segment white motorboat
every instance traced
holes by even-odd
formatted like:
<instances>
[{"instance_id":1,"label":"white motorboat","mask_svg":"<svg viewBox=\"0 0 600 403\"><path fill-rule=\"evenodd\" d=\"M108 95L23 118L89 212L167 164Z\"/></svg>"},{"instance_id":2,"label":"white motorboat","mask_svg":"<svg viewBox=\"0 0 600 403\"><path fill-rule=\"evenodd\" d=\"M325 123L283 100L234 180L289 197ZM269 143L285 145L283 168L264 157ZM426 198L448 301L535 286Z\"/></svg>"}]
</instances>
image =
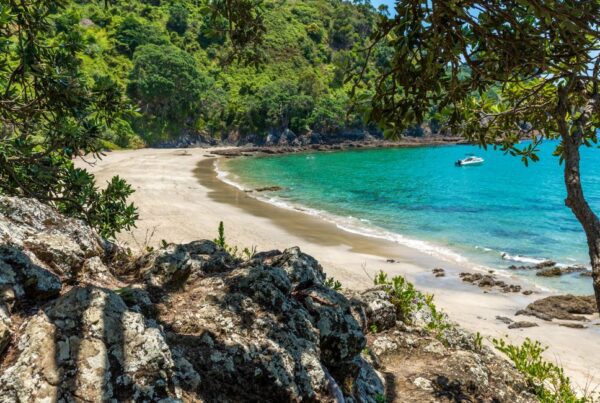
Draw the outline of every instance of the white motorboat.
<instances>
[{"instance_id":1,"label":"white motorboat","mask_svg":"<svg viewBox=\"0 0 600 403\"><path fill-rule=\"evenodd\" d=\"M474 156L469 156L469 157L456 161L455 165L458 166L473 166L480 165L484 163L484 159L480 157Z\"/></svg>"}]
</instances>

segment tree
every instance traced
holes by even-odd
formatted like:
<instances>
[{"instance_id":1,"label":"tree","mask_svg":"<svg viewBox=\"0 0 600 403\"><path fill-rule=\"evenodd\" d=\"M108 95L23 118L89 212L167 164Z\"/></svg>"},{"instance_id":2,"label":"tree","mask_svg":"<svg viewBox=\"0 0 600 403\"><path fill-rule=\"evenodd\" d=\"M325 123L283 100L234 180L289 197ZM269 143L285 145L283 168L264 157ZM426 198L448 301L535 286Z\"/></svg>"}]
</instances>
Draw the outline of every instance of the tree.
<instances>
[{"instance_id":1,"label":"tree","mask_svg":"<svg viewBox=\"0 0 600 403\"><path fill-rule=\"evenodd\" d=\"M226 27L224 31L217 33L224 34L229 40L233 50L227 59L236 59L247 64L252 64L258 67L264 60L264 56L262 48L266 31L266 27L262 10L263 0L209 0L210 14L215 29L220 30L223 28L221 22L226 21Z\"/></svg>"},{"instance_id":2,"label":"tree","mask_svg":"<svg viewBox=\"0 0 600 403\"><path fill-rule=\"evenodd\" d=\"M298 84L285 79L281 79L266 85L258 90L256 94L255 101L251 106L250 114L252 115L255 128L264 130L272 128L281 131L289 129L297 133L307 130L308 118L313 108L313 99L309 96L299 92Z\"/></svg>"},{"instance_id":3,"label":"tree","mask_svg":"<svg viewBox=\"0 0 600 403\"><path fill-rule=\"evenodd\" d=\"M156 27L141 21L133 15L128 15L118 26L115 33L115 38L117 41L117 49L122 53L131 57L137 48L138 46L150 44L161 45L165 45L169 43L169 39L164 35Z\"/></svg>"},{"instance_id":4,"label":"tree","mask_svg":"<svg viewBox=\"0 0 600 403\"><path fill-rule=\"evenodd\" d=\"M113 178L103 191L95 186L93 175L82 169L75 168L72 161L74 157L89 153L99 157L102 136L124 108L122 90L111 78L101 76L87 77L82 74L78 54L82 50L83 42L77 23L70 25L63 20L59 30L54 23L53 13L63 5L64 1L33 0L26 2L1 2L0 7L0 194L33 197L56 207L65 214L86 220L105 237L113 237L117 231L130 228L137 218L136 208L125 201L132 192L131 187L118 177Z\"/></svg>"},{"instance_id":5,"label":"tree","mask_svg":"<svg viewBox=\"0 0 600 403\"><path fill-rule=\"evenodd\" d=\"M134 67L131 73L128 91L130 95L141 107L146 112L168 121L184 123L188 119L198 115L202 103L204 91L209 87L210 81L198 68L195 59L187 53L172 45L159 46L155 45L146 45L138 47L134 55Z\"/></svg>"},{"instance_id":6,"label":"tree","mask_svg":"<svg viewBox=\"0 0 600 403\"><path fill-rule=\"evenodd\" d=\"M188 16L189 12L185 6L181 4L173 4L169 9L169 18L167 22L166 26L168 30L176 32L182 36L188 28Z\"/></svg>"},{"instance_id":7,"label":"tree","mask_svg":"<svg viewBox=\"0 0 600 403\"><path fill-rule=\"evenodd\" d=\"M376 93L372 101L370 119L386 125L388 135L397 135L410 125L421 122L434 110L453 131L484 146L491 145L513 155L520 156L525 163L538 160L537 148L544 139L560 140L555 153L564 165L564 177L567 193L565 202L585 230L593 273L593 280L597 303L600 308L600 221L587 202L580 181L580 148L597 144L597 129L600 124L600 97L598 89L600 77L600 2L596 0L571 1L497 0L405 0L396 2L396 16L392 18L381 17L372 45L385 41L395 51L391 63L381 71L375 83ZM525 137L534 139L529 145L521 146L518 142Z\"/></svg>"}]
</instances>

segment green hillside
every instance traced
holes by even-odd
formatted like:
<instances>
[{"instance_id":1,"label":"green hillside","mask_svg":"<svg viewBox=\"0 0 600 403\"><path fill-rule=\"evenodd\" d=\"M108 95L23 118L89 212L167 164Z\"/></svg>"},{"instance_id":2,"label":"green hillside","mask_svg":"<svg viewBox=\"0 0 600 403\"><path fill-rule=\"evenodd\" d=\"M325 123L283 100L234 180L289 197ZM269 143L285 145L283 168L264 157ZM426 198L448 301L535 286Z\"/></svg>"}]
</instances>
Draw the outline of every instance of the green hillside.
<instances>
[{"instance_id":1,"label":"green hillside","mask_svg":"<svg viewBox=\"0 0 600 403\"><path fill-rule=\"evenodd\" d=\"M335 0L266 0L254 11L265 34L256 46L235 48L227 34L227 20L211 13L213 2L199 1L132 0L115 2L93 1L74 2L59 18L66 24L77 23L85 44L82 54L84 71L91 79L98 75L106 76L119 83L133 110L106 135L109 141L123 148L155 143L186 134L201 134L219 139L259 136L290 129L298 135L312 130L324 135L363 126L361 115L350 100L351 84L344 83L345 71L358 61L377 16L370 4ZM383 61L386 54L377 50L374 63Z\"/></svg>"}]
</instances>

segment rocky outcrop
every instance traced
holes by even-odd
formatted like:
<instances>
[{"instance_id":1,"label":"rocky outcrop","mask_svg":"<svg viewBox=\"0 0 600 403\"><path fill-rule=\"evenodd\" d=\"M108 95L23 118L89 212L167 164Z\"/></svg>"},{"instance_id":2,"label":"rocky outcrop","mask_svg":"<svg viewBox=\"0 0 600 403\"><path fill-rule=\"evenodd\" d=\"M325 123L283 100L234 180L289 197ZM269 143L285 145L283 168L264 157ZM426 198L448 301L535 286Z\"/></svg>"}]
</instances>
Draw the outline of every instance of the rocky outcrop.
<instances>
[{"instance_id":1,"label":"rocky outcrop","mask_svg":"<svg viewBox=\"0 0 600 403\"><path fill-rule=\"evenodd\" d=\"M385 400L416 401L452 396L458 387L470 400L528 401L528 392L517 372L507 363L476 343L473 336L453 326L443 327L443 332L436 336L427 329L436 316L427 303L412 312L401 312L384 288L338 292L326 286L326 275L317 261L297 248L256 253L249 261L236 258L209 240L180 245L170 244L134 259L115 245L105 242L80 221L65 219L51 209L34 201L0 197L3 215L0 219L0 352L0 402L29 401L205 401L209 402L264 401L376 402ZM373 327L382 333L368 334ZM407 327L401 320L410 320Z\"/></svg>"},{"instance_id":2,"label":"rocky outcrop","mask_svg":"<svg viewBox=\"0 0 600 403\"><path fill-rule=\"evenodd\" d=\"M0 394L5 401L103 401L114 399L121 401L150 401L177 395L177 380L174 361L163 334L156 324L146 320L141 314L130 311L118 295L105 289L89 286L74 288L28 320L17 342L15 354L17 358L4 372L0 378Z\"/></svg>"},{"instance_id":3,"label":"rocky outcrop","mask_svg":"<svg viewBox=\"0 0 600 403\"><path fill-rule=\"evenodd\" d=\"M335 401L340 394L360 400L370 400L354 389L345 389L342 381L350 373L353 383L364 368L359 355L366 343L362 328L352 315L350 302L342 295L324 286L322 269L314 259L300 252L297 247L281 252L270 252L261 254L237 268L217 276L209 275L189 277L185 289L170 295L168 300L158 303L158 320L167 328L169 341L191 365L201 380L199 387L204 398L213 401L258 400L269 401L295 401L305 399L323 401ZM366 391L374 388L382 394L384 389L366 384Z\"/></svg>"},{"instance_id":4,"label":"rocky outcrop","mask_svg":"<svg viewBox=\"0 0 600 403\"><path fill-rule=\"evenodd\" d=\"M427 305L423 305L413 313L413 318L420 318L421 322L413 321L411 326L404 325L397 319L395 326L387 330L369 334L367 348L363 352L363 357L386 375L386 389L394 391L394 401L405 402L453 401L528 402L537 402L529 386L524 377L520 374L508 363L500 358L491 350L477 341L477 337L455 326L448 326L436 332L429 332L426 325L431 319L431 313ZM365 292L369 303L384 307L390 297L370 290ZM370 324L379 322L379 311L366 309L367 322ZM375 298L376 294L382 297L378 302Z\"/></svg>"},{"instance_id":5,"label":"rocky outcrop","mask_svg":"<svg viewBox=\"0 0 600 403\"><path fill-rule=\"evenodd\" d=\"M593 296L557 295L559 296L550 296L533 302L524 309L517 312L516 315L525 315L534 316L547 321L555 319L563 320L586 321L585 315L591 315L597 312L597 307Z\"/></svg>"}]
</instances>

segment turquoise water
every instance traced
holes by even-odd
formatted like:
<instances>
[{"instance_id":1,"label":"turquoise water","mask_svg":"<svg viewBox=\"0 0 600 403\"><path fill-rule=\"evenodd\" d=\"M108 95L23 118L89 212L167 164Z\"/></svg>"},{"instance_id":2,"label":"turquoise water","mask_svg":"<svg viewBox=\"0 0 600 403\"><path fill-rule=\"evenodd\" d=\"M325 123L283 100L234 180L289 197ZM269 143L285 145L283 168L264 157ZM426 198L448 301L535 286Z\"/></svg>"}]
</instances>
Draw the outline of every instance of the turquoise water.
<instances>
[{"instance_id":1,"label":"turquoise water","mask_svg":"<svg viewBox=\"0 0 600 403\"><path fill-rule=\"evenodd\" d=\"M474 146L458 146L350 151L235 159L227 162L225 169L246 187L281 185L283 190L262 196L275 203L309 208L311 212L335 221L345 229L394 240L446 259L500 269L520 261L533 262L549 258L561 263L589 265L584 234L579 224L564 205L565 191L558 159L551 156L556 143L545 143L540 151L541 161L526 167L518 159L493 150L486 151ZM600 151L586 148L582 153L583 186L590 204L595 211L600 212ZM576 275L548 280L533 276L529 273L520 273L545 286L580 293L592 293L591 279ZM484 165L473 167L455 167L453 162L471 152L486 159Z\"/></svg>"}]
</instances>

